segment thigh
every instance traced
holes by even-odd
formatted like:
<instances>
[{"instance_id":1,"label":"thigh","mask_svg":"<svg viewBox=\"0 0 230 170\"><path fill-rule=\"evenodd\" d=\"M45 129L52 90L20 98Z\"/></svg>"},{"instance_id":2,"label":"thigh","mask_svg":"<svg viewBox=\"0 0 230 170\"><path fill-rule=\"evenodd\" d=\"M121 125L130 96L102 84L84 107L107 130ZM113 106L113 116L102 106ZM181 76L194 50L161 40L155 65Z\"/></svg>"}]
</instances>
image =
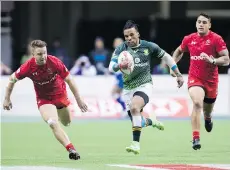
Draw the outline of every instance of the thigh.
<instances>
[{"instance_id":1,"label":"thigh","mask_svg":"<svg viewBox=\"0 0 230 170\"><path fill-rule=\"evenodd\" d=\"M65 107L68 107L70 104L70 100L68 98L67 94L65 93L62 95L54 96L52 100L53 104L58 108L56 109L61 109Z\"/></svg>"},{"instance_id":2,"label":"thigh","mask_svg":"<svg viewBox=\"0 0 230 170\"><path fill-rule=\"evenodd\" d=\"M145 105L145 101L143 97L143 96L138 95L134 95L132 98L131 103L131 108L136 109L140 111L141 111L141 110Z\"/></svg>"},{"instance_id":3,"label":"thigh","mask_svg":"<svg viewBox=\"0 0 230 170\"><path fill-rule=\"evenodd\" d=\"M42 105L48 104L52 104L54 103L50 100L46 99L41 99L37 98L37 105L39 109Z\"/></svg>"},{"instance_id":4,"label":"thigh","mask_svg":"<svg viewBox=\"0 0 230 170\"><path fill-rule=\"evenodd\" d=\"M189 89L189 94L194 104L195 103L203 103L204 98L205 94L204 88L200 86L191 86Z\"/></svg>"},{"instance_id":5,"label":"thigh","mask_svg":"<svg viewBox=\"0 0 230 170\"><path fill-rule=\"evenodd\" d=\"M216 99L216 98L218 94L218 83L214 83L206 82L205 85L205 92L206 90L205 98L212 99Z\"/></svg>"},{"instance_id":6,"label":"thigh","mask_svg":"<svg viewBox=\"0 0 230 170\"><path fill-rule=\"evenodd\" d=\"M189 76L188 79L188 83L187 81L188 88L190 88L194 86L199 86L203 88L204 88L204 83L199 79L193 76Z\"/></svg>"},{"instance_id":7,"label":"thigh","mask_svg":"<svg viewBox=\"0 0 230 170\"><path fill-rule=\"evenodd\" d=\"M126 110L129 111L131 106L131 102L133 94L133 91L131 90L126 90L124 89L122 93L122 98L125 103L126 107Z\"/></svg>"},{"instance_id":8,"label":"thigh","mask_svg":"<svg viewBox=\"0 0 230 170\"><path fill-rule=\"evenodd\" d=\"M72 116L71 115L71 111L70 104L69 106L61 108L62 109L57 109L58 115L58 116L61 120L61 122L71 122Z\"/></svg>"},{"instance_id":9,"label":"thigh","mask_svg":"<svg viewBox=\"0 0 230 170\"><path fill-rule=\"evenodd\" d=\"M141 109L147 104L152 96L153 89L153 85L149 83L142 85L136 88L133 93L133 97L138 96L138 97L139 98L139 97L143 99L142 100L142 102L140 101L141 99L135 99L136 100L142 103L142 108ZM132 103L133 105L133 102Z\"/></svg>"},{"instance_id":10,"label":"thigh","mask_svg":"<svg viewBox=\"0 0 230 170\"><path fill-rule=\"evenodd\" d=\"M58 122L58 116L56 106L52 104L45 104L41 106L40 105L39 110L44 121L46 121L49 125L49 122L55 121Z\"/></svg>"},{"instance_id":11,"label":"thigh","mask_svg":"<svg viewBox=\"0 0 230 170\"><path fill-rule=\"evenodd\" d=\"M211 113L214 107L217 95L217 91L215 88L213 93L213 90L207 90L206 96L205 96L203 104L203 108L204 114L208 114Z\"/></svg>"},{"instance_id":12,"label":"thigh","mask_svg":"<svg viewBox=\"0 0 230 170\"><path fill-rule=\"evenodd\" d=\"M144 93L148 96L149 100L152 96L153 90L153 85L151 83L147 83L147 84L142 85L138 87L134 90L134 93L140 91L138 92L142 92Z\"/></svg>"}]
</instances>

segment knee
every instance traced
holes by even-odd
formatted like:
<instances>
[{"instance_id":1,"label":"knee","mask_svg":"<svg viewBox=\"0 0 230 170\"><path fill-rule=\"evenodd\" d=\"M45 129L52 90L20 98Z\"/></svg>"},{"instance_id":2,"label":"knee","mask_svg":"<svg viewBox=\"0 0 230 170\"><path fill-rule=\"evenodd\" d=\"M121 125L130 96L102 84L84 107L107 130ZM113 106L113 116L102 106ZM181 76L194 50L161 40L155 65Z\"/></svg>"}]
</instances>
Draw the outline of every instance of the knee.
<instances>
[{"instance_id":1,"label":"knee","mask_svg":"<svg viewBox=\"0 0 230 170\"><path fill-rule=\"evenodd\" d=\"M54 130L58 128L58 121L55 119L50 118L50 119L47 120L47 122L50 127L50 128Z\"/></svg>"},{"instance_id":2,"label":"knee","mask_svg":"<svg viewBox=\"0 0 230 170\"><path fill-rule=\"evenodd\" d=\"M203 102L200 100L193 100L193 105L195 109L199 109L199 110L203 108Z\"/></svg>"},{"instance_id":3,"label":"knee","mask_svg":"<svg viewBox=\"0 0 230 170\"><path fill-rule=\"evenodd\" d=\"M138 114L140 112L140 108L135 105L132 105L130 109L132 115Z\"/></svg>"}]
</instances>

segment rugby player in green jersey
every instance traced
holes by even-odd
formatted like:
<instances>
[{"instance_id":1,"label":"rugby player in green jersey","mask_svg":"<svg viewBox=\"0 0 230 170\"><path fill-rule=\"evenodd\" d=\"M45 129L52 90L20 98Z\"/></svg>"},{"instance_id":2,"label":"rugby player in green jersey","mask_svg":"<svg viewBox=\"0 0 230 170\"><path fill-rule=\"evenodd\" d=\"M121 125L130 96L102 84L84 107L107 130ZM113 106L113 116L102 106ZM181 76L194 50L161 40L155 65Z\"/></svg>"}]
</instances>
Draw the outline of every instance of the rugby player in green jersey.
<instances>
[{"instance_id":1,"label":"rugby player in green jersey","mask_svg":"<svg viewBox=\"0 0 230 170\"><path fill-rule=\"evenodd\" d=\"M120 69L118 63L118 58L119 54L123 51L128 51L132 55L134 62L134 69L132 73L128 75L123 74L124 86L123 94L123 98L126 104L126 108L129 116L132 122L133 140L130 146L125 148L127 152L132 152L135 154L140 154L140 136L142 127L152 126L157 128L161 130L165 130L163 124L154 118L144 118L141 113L145 105L148 103L151 96L153 87L152 78L150 70L150 58L156 57L165 61L171 70L173 70L176 76L176 80L179 88L183 85L184 81L182 75L179 70L175 62L169 54L160 48L157 44L147 41L140 39L140 34L137 26L134 22L129 20L126 23L123 29L124 36L125 38L125 42L118 46L115 50L112 57L110 62L109 69L112 72L116 72ZM129 67L129 63L127 63L127 68Z\"/></svg>"}]
</instances>

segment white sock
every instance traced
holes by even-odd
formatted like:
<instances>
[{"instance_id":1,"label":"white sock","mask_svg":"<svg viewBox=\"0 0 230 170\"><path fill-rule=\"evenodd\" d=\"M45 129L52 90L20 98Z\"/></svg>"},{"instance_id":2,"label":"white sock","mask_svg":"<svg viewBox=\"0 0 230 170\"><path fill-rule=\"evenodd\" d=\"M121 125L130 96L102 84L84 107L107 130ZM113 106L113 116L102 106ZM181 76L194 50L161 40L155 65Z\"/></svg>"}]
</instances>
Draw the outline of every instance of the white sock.
<instances>
[{"instance_id":1,"label":"white sock","mask_svg":"<svg viewBox=\"0 0 230 170\"><path fill-rule=\"evenodd\" d=\"M133 126L136 127L142 127L142 123L141 125L142 120L141 116L132 116L133 120Z\"/></svg>"}]
</instances>

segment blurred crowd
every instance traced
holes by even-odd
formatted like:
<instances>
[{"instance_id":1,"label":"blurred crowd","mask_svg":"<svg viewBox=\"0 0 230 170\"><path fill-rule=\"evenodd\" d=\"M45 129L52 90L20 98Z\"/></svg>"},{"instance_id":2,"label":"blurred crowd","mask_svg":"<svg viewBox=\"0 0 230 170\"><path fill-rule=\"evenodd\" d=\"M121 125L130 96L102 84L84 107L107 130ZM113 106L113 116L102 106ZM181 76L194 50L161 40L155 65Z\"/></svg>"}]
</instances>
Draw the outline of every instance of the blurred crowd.
<instances>
[{"instance_id":1,"label":"blurred crowd","mask_svg":"<svg viewBox=\"0 0 230 170\"><path fill-rule=\"evenodd\" d=\"M70 71L71 74L74 75L92 76L99 75L107 75L111 74L108 69L109 63L113 52L116 47L122 43L123 43L123 39L119 37L115 38L112 45L113 49L109 49L105 47L105 40L101 37L96 37L94 41L94 48L87 54L83 54L79 56L76 60L74 60L69 56L68 55L67 50L62 46L61 39L57 37L53 39L53 43L49 46L48 47L48 54L51 55L58 57L59 59L63 61L63 62ZM159 61L160 63L154 66L152 70L152 74L168 74L169 70L165 62L163 61ZM21 64L25 63L26 61L32 57L29 45L25 48L23 56L21 56L20 63ZM1 63L1 75L8 75L12 73L12 69L6 65L2 62ZM229 35L226 40L227 45L230 50L230 35ZM33 39L28 39L28 44Z\"/></svg>"},{"instance_id":2,"label":"blurred crowd","mask_svg":"<svg viewBox=\"0 0 230 170\"><path fill-rule=\"evenodd\" d=\"M58 57L59 59L63 61L63 62L70 71L71 74L74 75L94 76L97 75L107 75L111 74L108 69L109 64L112 54L117 46L119 46L122 42L123 44L123 39L119 37L115 38L112 45L113 49L109 49L105 47L105 43L103 37L96 37L94 43L94 49L92 49L88 54L84 54L80 55L74 62L72 59L68 54L66 49L63 46L62 48L61 39L57 37L55 37L51 46L48 46L48 54L51 55ZM168 73L168 69L165 63L161 62L161 63L153 68L153 74L164 74ZM26 63L25 62L32 57L29 45L25 48L23 56L22 54L22 57L21 55L20 64ZM10 68L3 63L1 61L1 75L8 75L12 73L12 72L11 68ZM28 44L33 39L28 39Z\"/></svg>"}]
</instances>

